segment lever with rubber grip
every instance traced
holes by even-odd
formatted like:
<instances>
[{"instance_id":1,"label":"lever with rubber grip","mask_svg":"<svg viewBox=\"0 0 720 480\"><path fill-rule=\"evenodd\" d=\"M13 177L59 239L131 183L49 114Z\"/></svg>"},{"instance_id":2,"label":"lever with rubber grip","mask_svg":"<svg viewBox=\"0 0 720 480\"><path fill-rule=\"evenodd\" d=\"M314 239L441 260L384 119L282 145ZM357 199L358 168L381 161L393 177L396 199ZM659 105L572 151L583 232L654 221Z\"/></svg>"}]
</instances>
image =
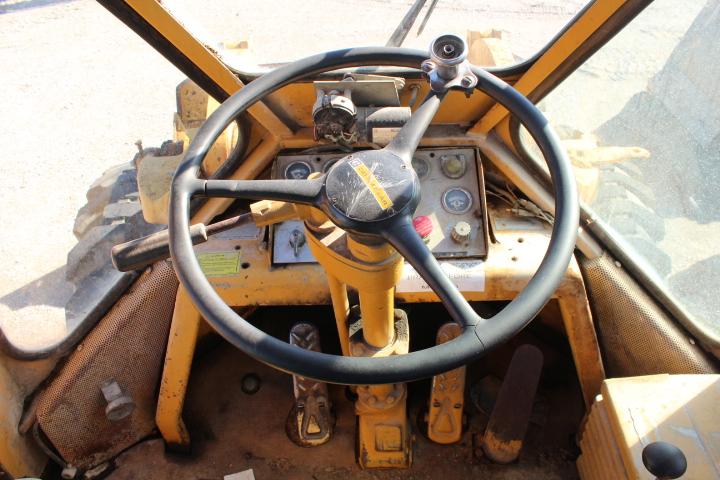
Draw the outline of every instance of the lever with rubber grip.
<instances>
[{"instance_id":1,"label":"lever with rubber grip","mask_svg":"<svg viewBox=\"0 0 720 480\"><path fill-rule=\"evenodd\" d=\"M156 262L170 257L169 242L169 233L167 229L115 246L111 250L111 258L113 266L119 271L126 272L142 269ZM206 242L209 236L247 223L251 218L251 214L247 213L206 226L201 223L190 226L190 233L193 246Z\"/></svg>"}]
</instances>

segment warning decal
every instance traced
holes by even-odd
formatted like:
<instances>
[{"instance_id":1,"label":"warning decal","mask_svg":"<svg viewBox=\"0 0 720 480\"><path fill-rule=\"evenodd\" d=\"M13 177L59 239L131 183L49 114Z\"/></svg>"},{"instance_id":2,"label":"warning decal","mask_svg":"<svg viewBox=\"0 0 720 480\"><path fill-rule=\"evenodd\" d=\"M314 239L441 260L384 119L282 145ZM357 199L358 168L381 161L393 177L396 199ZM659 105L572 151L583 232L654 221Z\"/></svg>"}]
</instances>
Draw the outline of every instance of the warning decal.
<instances>
[{"instance_id":1,"label":"warning decal","mask_svg":"<svg viewBox=\"0 0 720 480\"><path fill-rule=\"evenodd\" d=\"M353 159L348 162L353 169L370 191L378 204L383 210L385 210L392 207L393 203L382 186L380 184L375 176L367 167L363 162L357 159Z\"/></svg>"},{"instance_id":2,"label":"warning decal","mask_svg":"<svg viewBox=\"0 0 720 480\"><path fill-rule=\"evenodd\" d=\"M230 251L228 252L210 252L197 254L197 258L201 268L205 275L209 277L236 275L240 269L240 251Z\"/></svg>"}]
</instances>

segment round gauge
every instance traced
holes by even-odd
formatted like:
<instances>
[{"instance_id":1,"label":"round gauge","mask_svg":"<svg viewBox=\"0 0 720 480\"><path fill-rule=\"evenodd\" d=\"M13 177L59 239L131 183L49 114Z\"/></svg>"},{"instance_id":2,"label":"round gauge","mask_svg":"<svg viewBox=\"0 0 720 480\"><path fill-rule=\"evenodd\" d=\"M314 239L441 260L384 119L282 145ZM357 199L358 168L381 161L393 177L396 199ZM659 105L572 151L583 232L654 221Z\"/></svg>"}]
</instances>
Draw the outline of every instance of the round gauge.
<instances>
[{"instance_id":1,"label":"round gauge","mask_svg":"<svg viewBox=\"0 0 720 480\"><path fill-rule=\"evenodd\" d=\"M467 167L466 157L462 153L457 155L443 155L441 158L441 169L446 176L450 178L460 178L465 174Z\"/></svg>"},{"instance_id":2,"label":"round gauge","mask_svg":"<svg viewBox=\"0 0 720 480\"><path fill-rule=\"evenodd\" d=\"M284 179L297 179L295 180L306 179L312 172L312 168L307 162L297 161L290 164L285 168L284 175Z\"/></svg>"},{"instance_id":3,"label":"round gauge","mask_svg":"<svg viewBox=\"0 0 720 480\"><path fill-rule=\"evenodd\" d=\"M326 173L327 173L332 166L340 159L338 158L334 158L327 162L323 167L323 172Z\"/></svg>"},{"instance_id":4,"label":"round gauge","mask_svg":"<svg viewBox=\"0 0 720 480\"><path fill-rule=\"evenodd\" d=\"M442 204L444 209L450 213L455 214L463 214L467 212L472 208L473 202L470 192L460 187L454 187L445 192L442 197Z\"/></svg>"},{"instance_id":5,"label":"round gauge","mask_svg":"<svg viewBox=\"0 0 720 480\"><path fill-rule=\"evenodd\" d=\"M418 176L418 178L422 180L429 174L430 168L428 161L422 158L418 157L412 157L412 166Z\"/></svg>"}]
</instances>

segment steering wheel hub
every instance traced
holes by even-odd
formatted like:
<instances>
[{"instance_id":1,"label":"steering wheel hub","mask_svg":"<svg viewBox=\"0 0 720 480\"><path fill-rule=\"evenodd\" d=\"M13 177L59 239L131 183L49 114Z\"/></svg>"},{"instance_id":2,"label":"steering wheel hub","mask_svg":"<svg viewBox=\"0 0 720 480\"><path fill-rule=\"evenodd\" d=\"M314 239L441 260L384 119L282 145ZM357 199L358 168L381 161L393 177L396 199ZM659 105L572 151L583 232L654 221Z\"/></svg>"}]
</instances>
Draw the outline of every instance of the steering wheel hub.
<instances>
[{"instance_id":1,"label":"steering wheel hub","mask_svg":"<svg viewBox=\"0 0 720 480\"><path fill-rule=\"evenodd\" d=\"M418 178L413 169L391 152L380 150L371 150L353 153L336 162L328 172L325 183L325 190L331 210L331 218L340 225L356 222L370 223L386 220L399 214L413 213L420 199L420 186Z\"/></svg>"}]
</instances>

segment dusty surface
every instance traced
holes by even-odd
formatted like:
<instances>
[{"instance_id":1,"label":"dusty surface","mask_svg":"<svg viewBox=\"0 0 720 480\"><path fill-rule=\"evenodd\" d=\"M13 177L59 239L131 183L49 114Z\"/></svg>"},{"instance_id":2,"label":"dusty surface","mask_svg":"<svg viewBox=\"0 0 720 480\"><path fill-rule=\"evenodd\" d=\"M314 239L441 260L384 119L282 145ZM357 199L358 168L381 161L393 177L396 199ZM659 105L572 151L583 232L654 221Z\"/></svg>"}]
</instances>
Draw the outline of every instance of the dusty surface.
<instances>
[{"instance_id":1,"label":"dusty surface","mask_svg":"<svg viewBox=\"0 0 720 480\"><path fill-rule=\"evenodd\" d=\"M576 478L574 437L583 411L583 404L569 358L550 349L527 331L511 348L501 349L470 367L467 383L469 392L476 392L476 379L486 375L502 378L514 348L522 342L531 342L544 350L545 370L520 460L510 465L497 465L484 458L480 444L488 417L477 405L472 393L468 394L465 411L469 418L468 427L459 444L445 446L434 444L426 439L416 421L419 411L427 403L429 382L415 382L409 385L409 416L414 437L414 459L412 468L405 470L360 470L355 463L355 420L353 404L345 397L343 386L330 385L329 392L338 417L334 435L329 443L315 448L300 448L288 440L284 428L286 417L292 405L292 381L289 376L260 364L226 344L218 345L196 360L193 371L202 373L191 376L184 413L193 441L191 456L165 454L163 442L157 438L135 445L116 459L117 468L109 480L126 480L138 478L183 480L218 478L252 468L256 479L321 480L386 480L405 479L424 480L474 478L509 480L529 478L547 480ZM324 334L335 328L330 309L309 310L325 341L330 338ZM261 389L253 396L241 391L241 377L252 372L261 378ZM266 312L260 322L268 322L288 328L290 321L279 320ZM429 315L416 325L432 325L434 318ZM416 329L415 341L421 336Z\"/></svg>"}]
</instances>

